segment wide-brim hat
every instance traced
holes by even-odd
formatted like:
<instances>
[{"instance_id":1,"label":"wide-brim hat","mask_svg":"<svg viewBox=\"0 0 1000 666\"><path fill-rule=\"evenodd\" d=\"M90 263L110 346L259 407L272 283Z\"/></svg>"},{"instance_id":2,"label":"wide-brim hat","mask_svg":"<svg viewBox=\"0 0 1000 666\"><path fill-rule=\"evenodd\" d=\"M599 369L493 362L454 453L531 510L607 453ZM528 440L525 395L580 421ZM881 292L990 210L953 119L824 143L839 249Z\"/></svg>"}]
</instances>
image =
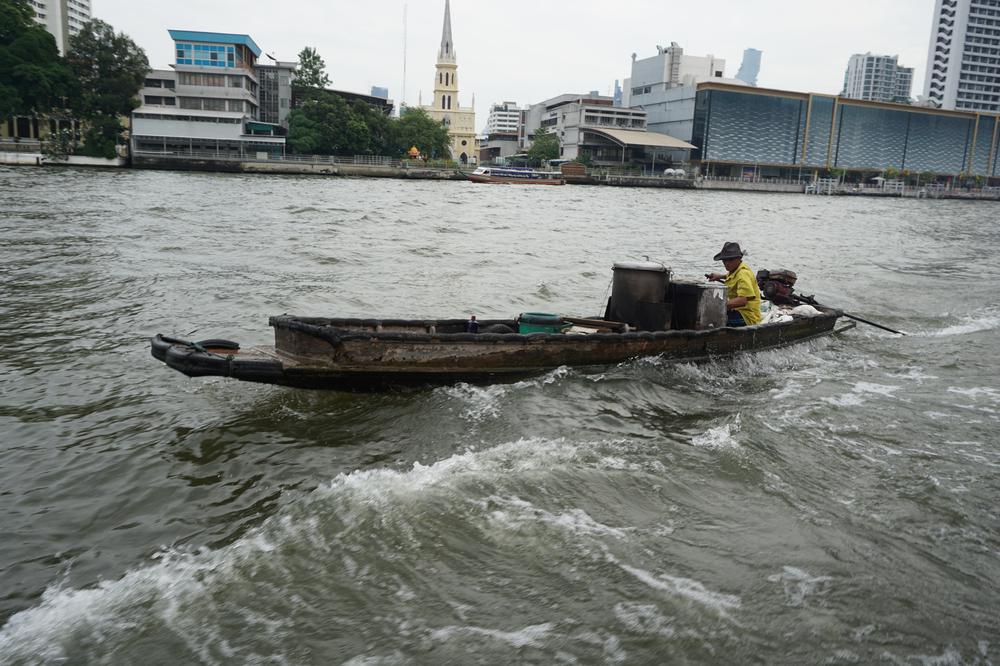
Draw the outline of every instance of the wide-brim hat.
<instances>
[{"instance_id":1,"label":"wide-brim hat","mask_svg":"<svg viewBox=\"0 0 1000 666\"><path fill-rule=\"evenodd\" d=\"M715 261L739 258L742 258L745 254L741 249L739 244L735 242L726 242L720 252L713 257Z\"/></svg>"}]
</instances>

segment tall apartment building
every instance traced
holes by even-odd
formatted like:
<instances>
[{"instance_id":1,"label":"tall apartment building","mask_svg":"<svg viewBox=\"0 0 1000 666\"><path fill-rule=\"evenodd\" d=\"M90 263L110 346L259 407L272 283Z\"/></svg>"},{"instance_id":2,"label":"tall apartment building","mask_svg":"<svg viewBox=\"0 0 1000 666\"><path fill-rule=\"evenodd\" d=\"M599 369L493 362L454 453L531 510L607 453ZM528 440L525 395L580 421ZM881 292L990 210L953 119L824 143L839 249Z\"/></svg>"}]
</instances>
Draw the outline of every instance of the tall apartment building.
<instances>
[{"instance_id":1,"label":"tall apartment building","mask_svg":"<svg viewBox=\"0 0 1000 666\"><path fill-rule=\"evenodd\" d=\"M69 46L69 38L79 33L84 24L91 19L91 0L28 0L28 4L34 12L36 21L45 27L47 31L55 37L56 43L61 54L65 54Z\"/></svg>"},{"instance_id":2,"label":"tall apartment building","mask_svg":"<svg viewBox=\"0 0 1000 666\"><path fill-rule=\"evenodd\" d=\"M874 55L870 52L865 54L855 54L850 58L845 75L844 88L841 95L848 98L881 102L910 104L911 96L913 68L902 67L898 65L898 56Z\"/></svg>"},{"instance_id":3,"label":"tall apartment building","mask_svg":"<svg viewBox=\"0 0 1000 666\"><path fill-rule=\"evenodd\" d=\"M936 0L933 19L924 90L925 101L940 108L949 109L1000 112L1000 2L996 0Z\"/></svg>"}]
</instances>

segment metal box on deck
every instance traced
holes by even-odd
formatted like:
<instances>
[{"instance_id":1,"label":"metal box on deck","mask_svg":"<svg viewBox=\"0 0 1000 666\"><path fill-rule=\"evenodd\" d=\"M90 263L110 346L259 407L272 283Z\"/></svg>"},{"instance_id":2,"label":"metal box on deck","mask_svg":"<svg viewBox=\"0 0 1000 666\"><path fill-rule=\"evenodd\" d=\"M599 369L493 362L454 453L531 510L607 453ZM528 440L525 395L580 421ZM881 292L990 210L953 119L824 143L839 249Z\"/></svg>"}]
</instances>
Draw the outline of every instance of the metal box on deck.
<instances>
[{"instance_id":1,"label":"metal box on deck","mask_svg":"<svg viewBox=\"0 0 1000 666\"><path fill-rule=\"evenodd\" d=\"M673 325L674 329L699 330L721 328L726 326L727 318L727 291L725 285L720 283L686 280L672 280L670 291L673 304Z\"/></svg>"}]
</instances>

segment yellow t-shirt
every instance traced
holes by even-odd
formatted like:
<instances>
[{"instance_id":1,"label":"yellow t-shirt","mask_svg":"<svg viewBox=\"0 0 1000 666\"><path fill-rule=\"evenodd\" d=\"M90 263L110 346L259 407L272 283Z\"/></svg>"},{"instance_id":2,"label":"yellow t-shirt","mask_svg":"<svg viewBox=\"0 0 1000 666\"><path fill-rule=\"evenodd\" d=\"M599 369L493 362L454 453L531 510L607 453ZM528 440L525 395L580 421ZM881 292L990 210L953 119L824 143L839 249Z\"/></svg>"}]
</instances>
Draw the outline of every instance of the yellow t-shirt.
<instances>
[{"instance_id":1,"label":"yellow t-shirt","mask_svg":"<svg viewBox=\"0 0 1000 666\"><path fill-rule=\"evenodd\" d=\"M747 325L754 325L759 323L761 319L760 307L761 295L754 275L749 267L745 262L741 262L738 268L726 276L725 283L729 299L745 296L748 300L747 305L737 308Z\"/></svg>"}]
</instances>

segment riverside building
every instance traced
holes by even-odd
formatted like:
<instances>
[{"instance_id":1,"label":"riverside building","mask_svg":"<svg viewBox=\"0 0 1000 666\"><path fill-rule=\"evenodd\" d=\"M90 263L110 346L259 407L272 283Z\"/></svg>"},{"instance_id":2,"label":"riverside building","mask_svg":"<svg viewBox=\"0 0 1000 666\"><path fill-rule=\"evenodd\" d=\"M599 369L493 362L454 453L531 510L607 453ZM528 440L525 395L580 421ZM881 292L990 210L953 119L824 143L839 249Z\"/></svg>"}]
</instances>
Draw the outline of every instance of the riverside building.
<instances>
[{"instance_id":1,"label":"riverside building","mask_svg":"<svg viewBox=\"0 0 1000 666\"><path fill-rule=\"evenodd\" d=\"M565 94L530 106L525 112L522 149L529 149L536 133L543 128L559 137L561 159L572 160L582 156L596 164L618 165L659 161L663 167L669 162L686 161L687 151L695 147L688 143L669 136L647 131L647 113L641 109L615 107L613 98L592 93L588 95Z\"/></svg>"},{"instance_id":2,"label":"riverside building","mask_svg":"<svg viewBox=\"0 0 1000 666\"><path fill-rule=\"evenodd\" d=\"M668 135L689 142L692 134L696 90L699 83L713 81L744 85L743 81L725 78L725 60L712 56L693 56L685 54L682 48L675 42L668 47L657 46L657 54L648 58L639 59L633 54L630 78L625 80L623 106L643 109L647 115L647 127L649 131ZM745 56L743 74L750 78L752 67Z\"/></svg>"},{"instance_id":3,"label":"riverside building","mask_svg":"<svg viewBox=\"0 0 1000 666\"><path fill-rule=\"evenodd\" d=\"M27 0L27 3L33 11L37 22L44 26L49 33L53 35L60 53L64 55L68 51L70 38L79 33L85 23L91 20L91 0Z\"/></svg>"},{"instance_id":4,"label":"riverside building","mask_svg":"<svg viewBox=\"0 0 1000 666\"><path fill-rule=\"evenodd\" d=\"M879 175L883 170L951 176L962 174L987 178L1000 178L1000 124L996 115L972 111L953 111L852 99L846 97L737 86L711 82L697 86L692 143L699 147L691 154L705 173L741 177L751 170L757 176L793 178L814 175L833 168Z\"/></svg>"},{"instance_id":5,"label":"riverside building","mask_svg":"<svg viewBox=\"0 0 1000 666\"><path fill-rule=\"evenodd\" d=\"M848 98L882 102L890 102L908 104L912 101L911 96L913 68L902 67L898 65L898 56L874 55L870 52L865 54L855 54L850 58L845 74L844 88L841 95Z\"/></svg>"},{"instance_id":6,"label":"riverside building","mask_svg":"<svg viewBox=\"0 0 1000 666\"><path fill-rule=\"evenodd\" d=\"M440 122L447 128L451 140L450 151L450 158L465 164L476 159L475 114L474 107L461 107L459 103L459 92L457 72L457 58L453 42L450 12L450 0L445 0L445 8L442 38L437 59L434 92L434 100L431 105L422 107L431 118Z\"/></svg>"},{"instance_id":7,"label":"riverside building","mask_svg":"<svg viewBox=\"0 0 1000 666\"><path fill-rule=\"evenodd\" d=\"M520 144L519 137L522 121L523 111L514 102L506 101L491 106L484 135L479 142L479 158L481 162L503 163L511 156L518 153Z\"/></svg>"},{"instance_id":8,"label":"riverside building","mask_svg":"<svg viewBox=\"0 0 1000 666\"><path fill-rule=\"evenodd\" d=\"M925 101L940 108L1000 113L1000 2L996 0L936 0L929 47L924 92Z\"/></svg>"},{"instance_id":9,"label":"riverside building","mask_svg":"<svg viewBox=\"0 0 1000 666\"><path fill-rule=\"evenodd\" d=\"M234 157L279 155L284 153L285 140L280 125L260 121L259 83L255 67L261 51L249 35L239 34L170 30L175 46L175 62L170 70L155 70L149 74L140 93L142 104L132 114L131 142L133 154L146 153L184 155L208 154Z\"/></svg>"}]
</instances>

